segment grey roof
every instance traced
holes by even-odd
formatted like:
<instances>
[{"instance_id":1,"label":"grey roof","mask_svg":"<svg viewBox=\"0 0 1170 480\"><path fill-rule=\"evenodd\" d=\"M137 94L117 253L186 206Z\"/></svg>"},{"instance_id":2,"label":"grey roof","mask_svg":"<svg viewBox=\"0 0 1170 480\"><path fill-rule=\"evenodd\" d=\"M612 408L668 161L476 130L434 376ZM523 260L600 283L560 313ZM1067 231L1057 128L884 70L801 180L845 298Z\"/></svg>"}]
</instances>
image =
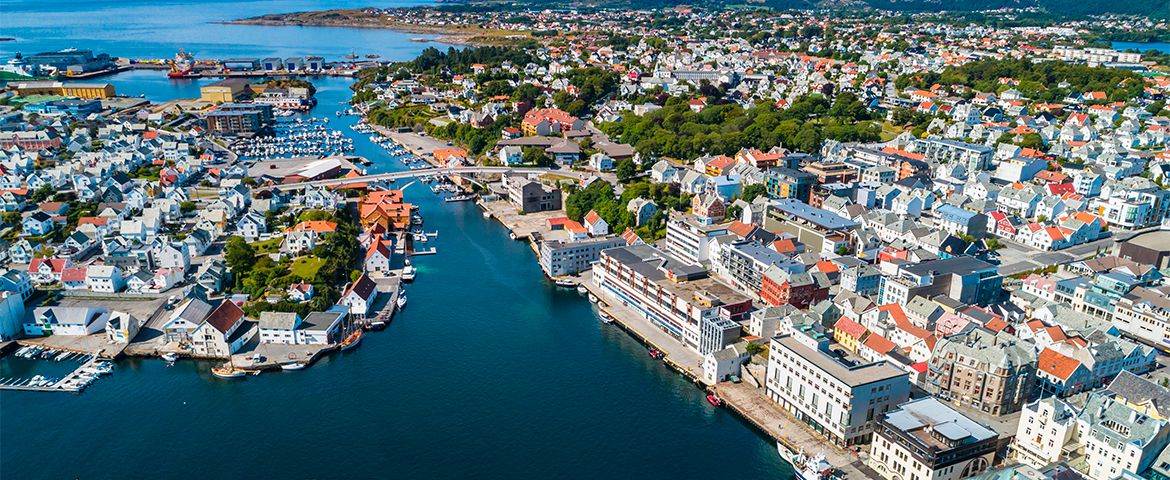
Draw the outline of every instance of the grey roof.
<instances>
[{"instance_id":1,"label":"grey roof","mask_svg":"<svg viewBox=\"0 0 1170 480\"><path fill-rule=\"evenodd\" d=\"M998 436L996 432L974 421L932 397L926 397L899 405L898 409L887 413L884 419L885 423L904 432L909 432L929 427L949 440L961 444L974 443Z\"/></svg>"},{"instance_id":2,"label":"grey roof","mask_svg":"<svg viewBox=\"0 0 1170 480\"><path fill-rule=\"evenodd\" d=\"M260 313L259 322L260 328L267 329L292 330L296 328L299 317L298 313L286 312L277 312L268 311Z\"/></svg>"},{"instance_id":3,"label":"grey roof","mask_svg":"<svg viewBox=\"0 0 1170 480\"><path fill-rule=\"evenodd\" d=\"M1152 403L1155 408L1160 412L1170 411L1170 391L1145 378L1135 375L1127 370L1123 370L1110 384L1107 389L1134 404Z\"/></svg>"}]
</instances>

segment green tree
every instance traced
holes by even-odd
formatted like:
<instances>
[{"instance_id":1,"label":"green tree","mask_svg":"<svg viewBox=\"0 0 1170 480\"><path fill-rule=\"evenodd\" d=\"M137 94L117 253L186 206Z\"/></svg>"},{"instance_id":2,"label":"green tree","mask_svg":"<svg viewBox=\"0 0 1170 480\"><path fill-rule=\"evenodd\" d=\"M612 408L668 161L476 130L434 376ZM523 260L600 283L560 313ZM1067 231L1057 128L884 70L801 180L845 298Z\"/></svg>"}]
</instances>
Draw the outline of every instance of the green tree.
<instances>
[{"instance_id":1,"label":"green tree","mask_svg":"<svg viewBox=\"0 0 1170 480\"><path fill-rule=\"evenodd\" d=\"M257 261L255 249L251 245L247 243L243 237L233 236L227 240L225 247L225 259L232 272L236 274L237 278L242 276L256 265Z\"/></svg>"},{"instance_id":2,"label":"green tree","mask_svg":"<svg viewBox=\"0 0 1170 480\"><path fill-rule=\"evenodd\" d=\"M623 183L627 182L634 178L637 174L637 168L632 159L625 158L618 161L616 167L616 175L618 180Z\"/></svg>"}]
</instances>

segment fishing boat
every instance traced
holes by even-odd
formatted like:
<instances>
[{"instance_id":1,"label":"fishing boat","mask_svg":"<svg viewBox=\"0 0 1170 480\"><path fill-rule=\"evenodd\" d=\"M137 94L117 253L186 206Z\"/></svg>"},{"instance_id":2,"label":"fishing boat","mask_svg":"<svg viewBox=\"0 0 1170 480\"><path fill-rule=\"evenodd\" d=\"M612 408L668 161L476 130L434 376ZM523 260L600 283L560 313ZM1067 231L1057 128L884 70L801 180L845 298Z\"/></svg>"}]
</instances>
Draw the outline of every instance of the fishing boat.
<instances>
[{"instance_id":1,"label":"fishing boat","mask_svg":"<svg viewBox=\"0 0 1170 480\"><path fill-rule=\"evenodd\" d=\"M844 474L838 469L832 467L822 453L810 456L805 454L803 448L798 451L793 451L777 441L777 449L781 457L794 468L794 478L801 480L841 480L845 478Z\"/></svg>"},{"instance_id":2,"label":"fishing boat","mask_svg":"<svg viewBox=\"0 0 1170 480\"><path fill-rule=\"evenodd\" d=\"M161 358L166 361L170 363L174 363L178 358L177 354L172 352L168 352L161 355Z\"/></svg>"},{"instance_id":3,"label":"fishing boat","mask_svg":"<svg viewBox=\"0 0 1170 480\"><path fill-rule=\"evenodd\" d=\"M241 369L238 369L228 363L219 367L212 368L211 371L214 376L225 379L232 379L244 377L247 372Z\"/></svg>"},{"instance_id":4,"label":"fishing boat","mask_svg":"<svg viewBox=\"0 0 1170 480\"><path fill-rule=\"evenodd\" d=\"M410 265L406 265L402 271L401 278L405 281L413 281L416 276L416 270L414 266Z\"/></svg>"},{"instance_id":5,"label":"fishing boat","mask_svg":"<svg viewBox=\"0 0 1170 480\"><path fill-rule=\"evenodd\" d=\"M341 350L344 351L352 349L356 347L360 344L362 338L363 332L361 329L356 329L345 338L339 345Z\"/></svg>"},{"instance_id":6,"label":"fishing boat","mask_svg":"<svg viewBox=\"0 0 1170 480\"><path fill-rule=\"evenodd\" d=\"M714 406L719 407L723 405L723 401L713 394L709 394L705 396L709 404Z\"/></svg>"},{"instance_id":7,"label":"fishing boat","mask_svg":"<svg viewBox=\"0 0 1170 480\"><path fill-rule=\"evenodd\" d=\"M308 366L307 362L300 361L298 362L292 362L282 363L280 366L282 370L286 370L290 371L295 370L302 370Z\"/></svg>"},{"instance_id":8,"label":"fishing boat","mask_svg":"<svg viewBox=\"0 0 1170 480\"><path fill-rule=\"evenodd\" d=\"M407 298L404 291L400 293L396 300L396 304L397 308L401 310L405 306L407 302Z\"/></svg>"}]
</instances>

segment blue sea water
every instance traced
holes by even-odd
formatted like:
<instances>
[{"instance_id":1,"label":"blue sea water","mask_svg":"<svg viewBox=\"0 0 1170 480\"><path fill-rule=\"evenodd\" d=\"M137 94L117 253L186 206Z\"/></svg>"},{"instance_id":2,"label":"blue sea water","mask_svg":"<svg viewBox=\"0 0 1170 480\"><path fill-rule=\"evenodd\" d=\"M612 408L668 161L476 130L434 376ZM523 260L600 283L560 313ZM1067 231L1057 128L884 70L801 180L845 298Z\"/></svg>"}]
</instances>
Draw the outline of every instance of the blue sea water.
<instances>
[{"instance_id":1,"label":"blue sea water","mask_svg":"<svg viewBox=\"0 0 1170 480\"><path fill-rule=\"evenodd\" d=\"M1164 42L1143 43L1129 42L1112 42L1112 48L1119 50L1137 49L1142 52L1149 50L1155 50L1164 53L1170 53L1170 43Z\"/></svg>"},{"instance_id":2,"label":"blue sea water","mask_svg":"<svg viewBox=\"0 0 1170 480\"><path fill-rule=\"evenodd\" d=\"M773 445L732 414L707 404L701 390L647 356L644 348L618 329L600 324L586 299L544 281L529 247L509 239L500 224L484 220L472 203L444 203L419 184L406 189L407 200L420 205L428 230L438 230L437 255L415 258L420 277L408 287L409 304L385 331L369 334L358 349L329 356L305 371L267 373L238 382L211 378L207 363L181 362L168 369L161 360L129 359L80 395L0 392L0 478L83 478L499 478L789 478L792 471L779 459ZM141 1L41 2L0 2L0 36L20 37L16 50L37 51L67 46L90 47L119 56L168 56L181 45L203 56L340 55L354 49L402 60L417 54L425 45L386 31L211 25L205 21L357 3L300 1L146 2ZM213 79L171 81L160 72L134 71L103 78L125 94L144 94L156 102L198 96L198 86ZM333 115L350 96L348 78L316 78L319 104L311 114L330 118L331 126L349 134L355 118ZM374 160L373 173L405 168L362 135L353 135L357 153ZM333 40L302 46L302 39Z\"/></svg>"}]
</instances>

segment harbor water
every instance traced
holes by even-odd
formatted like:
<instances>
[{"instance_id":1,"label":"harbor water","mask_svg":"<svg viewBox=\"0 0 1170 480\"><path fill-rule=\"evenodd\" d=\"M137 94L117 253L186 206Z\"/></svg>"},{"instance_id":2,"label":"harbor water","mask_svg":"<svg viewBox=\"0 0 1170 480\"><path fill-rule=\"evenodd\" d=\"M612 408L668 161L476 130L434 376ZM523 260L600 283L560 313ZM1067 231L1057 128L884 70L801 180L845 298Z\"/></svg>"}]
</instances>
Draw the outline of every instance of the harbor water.
<instances>
[{"instance_id":1,"label":"harbor water","mask_svg":"<svg viewBox=\"0 0 1170 480\"><path fill-rule=\"evenodd\" d=\"M503 226L484 219L473 202L445 203L420 183L406 189L407 200L420 205L426 230L440 232L428 245L437 247L438 255L414 258L419 278L407 286L409 303L385 331L370 333L357 349L329 355L304 371L267 373L229 382L211 377L208 364L182 360L172 367L157 359L129 359L118 362L114 372L79 395L0 391L0 461L4 478L608 478L789 478L792 472L779 458L773 444L731 413L708 405L701 390L647 355L643 347L617 328L600 324L589 302L572 290L556 287L543 278L529 246L509 239ZM358 118L334 116L350 95L348 78L316 78L318 105L309 115L331 119L331 126L354 138L355 153L374 160L370 173L406 168L350 127ZM213 79L172 82L158 72L127 72L103 79L127 94L144 94L156 102L198 95L198 86ZM166 42L148 46L139 38L106 32L99 50L116 55L166 55L177 46ZM248 14L312 9L344 2L236 2L210 2L217 11L248 3ZM148 20L212 37L220 26L188 24L181 12L213 7L175 2L149 3L169 6L170 18ZM401 37L399 45L361 44L355 47L393 53L395 59L408 59L426 45ZM297 55L350 47L340 44L370 33L339 29L329 44L296 46ZM270 38L284 38L283 27L254 27L270 33L240 40L240 45L263 47ZM58 16L74 9L142 3L101 1L62 3ZM43 28L34 17L20 17L33 25L0 25L0 36ZM289 46L276 46L246 55L266 56Z\"/></svg>"}]
</instances>

